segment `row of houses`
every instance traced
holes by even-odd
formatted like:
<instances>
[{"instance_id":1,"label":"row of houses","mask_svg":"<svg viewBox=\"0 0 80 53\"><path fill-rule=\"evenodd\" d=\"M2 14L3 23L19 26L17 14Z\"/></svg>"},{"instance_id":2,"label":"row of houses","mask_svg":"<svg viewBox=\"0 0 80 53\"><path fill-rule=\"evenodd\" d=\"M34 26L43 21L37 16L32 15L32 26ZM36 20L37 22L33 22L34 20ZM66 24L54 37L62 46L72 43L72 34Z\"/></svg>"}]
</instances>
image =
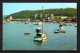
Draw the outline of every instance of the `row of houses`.
<instances>
[{"instance_id":1,"label":"row of houses","mask_svg":"<svg viewBox=\"0 0 80 53\"><path fill-rule=\"evenodd\" d=\"M72 20L73 19L77 21L77 18L75 17L69 17L65 16L59 17L55 17L54 14L51 14L49 17L48 14L45 14L46 19L45 17L44 21L50 22L48 21L58 21L59 22L64 20L65 19L66 19L65 22L69 21L70 23ZM11 22L11 20L15 20L11 17L13 16L10 16L9 19L5 20L8 22ZM39 15L35 14L35 18L37 18L37 16ZM42 17L42 14L40 14L40 17ZM30 20L30 19L29 18L29 20Z\"/></svg>"}]
</instances>

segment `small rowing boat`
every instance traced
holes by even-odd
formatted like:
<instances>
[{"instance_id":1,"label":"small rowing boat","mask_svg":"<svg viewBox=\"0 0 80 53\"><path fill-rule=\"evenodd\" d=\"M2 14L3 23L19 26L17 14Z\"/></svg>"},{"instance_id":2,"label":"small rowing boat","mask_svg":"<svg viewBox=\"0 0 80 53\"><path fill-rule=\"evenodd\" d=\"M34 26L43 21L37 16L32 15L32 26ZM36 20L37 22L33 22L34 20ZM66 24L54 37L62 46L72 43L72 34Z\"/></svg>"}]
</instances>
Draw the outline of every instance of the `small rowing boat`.
<instances>
[{"instance_id":1,"label":"small rowing boat","mask_svg":"<svg viewBox=\"0 0 80 53\"><path fill-rule=\"evenodd\" d=\"M30 35L30 33L23 33L26 35Z\"/></svg>"}]
</instances>

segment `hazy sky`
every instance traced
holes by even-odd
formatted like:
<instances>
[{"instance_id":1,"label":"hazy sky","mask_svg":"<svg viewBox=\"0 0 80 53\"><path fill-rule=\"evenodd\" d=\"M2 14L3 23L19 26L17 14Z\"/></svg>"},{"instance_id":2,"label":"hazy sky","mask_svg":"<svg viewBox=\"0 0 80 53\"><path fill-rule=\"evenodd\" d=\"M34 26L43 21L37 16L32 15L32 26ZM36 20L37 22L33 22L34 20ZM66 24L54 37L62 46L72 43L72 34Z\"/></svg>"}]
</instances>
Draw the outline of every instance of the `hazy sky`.
<instances>
[{"instance_id":1,"label":"hazy sky","mask_svg":"<svg viewBox=\"0 0 80 53\"><path fill-rule=\"evenodd\" d=\"M77 3L3 3L3 15L10 15L10 14L18 12L24 10L37 10L42 9L42 7L43 5L44 9L55 8L77 8Z\"/></svg>"}]
</instances>

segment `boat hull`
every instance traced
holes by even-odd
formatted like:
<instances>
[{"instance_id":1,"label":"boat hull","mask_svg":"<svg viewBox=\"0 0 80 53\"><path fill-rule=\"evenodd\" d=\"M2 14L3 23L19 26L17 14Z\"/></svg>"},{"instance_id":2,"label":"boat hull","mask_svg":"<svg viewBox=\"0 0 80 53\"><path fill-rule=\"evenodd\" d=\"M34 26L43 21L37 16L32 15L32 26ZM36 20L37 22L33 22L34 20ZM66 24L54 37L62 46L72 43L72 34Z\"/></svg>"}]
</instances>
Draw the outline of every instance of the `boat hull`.
<instances>
[{"instance_id":1,"label":"boat hull","mask_svg":"<svg viewBox=\"0 0 80 53\"><path fill-rule=\"evenodd\" d=\"M68 33L65 31L56 31L53 33Z\"/></svg>"}]
</instances>

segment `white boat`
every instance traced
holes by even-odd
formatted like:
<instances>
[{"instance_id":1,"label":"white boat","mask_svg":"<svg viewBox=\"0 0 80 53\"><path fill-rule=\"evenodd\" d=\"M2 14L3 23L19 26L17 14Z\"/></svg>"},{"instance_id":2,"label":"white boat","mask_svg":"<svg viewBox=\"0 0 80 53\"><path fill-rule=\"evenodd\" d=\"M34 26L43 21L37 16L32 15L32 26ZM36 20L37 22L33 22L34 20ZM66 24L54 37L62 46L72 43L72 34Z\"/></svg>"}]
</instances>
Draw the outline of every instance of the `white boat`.
<instances>
[{"instance_id":1,"label":"white boat","mask_svg":"<svg viewBox=\"0 0 80 53\"><path fill-rule=\"evenodd\" d=\"M25 24L32 24L29 22L25 22Z\"/></svg>"},{"instance_id":2,"label":"white boat","mask_svg":"<svg viewBox=\"0 0 80 53\"><path fill-rule=\"evenodd\" d=\"M32 24L30 22L30 18L24 23L27 24Z\"/></svg>"},{"instance_id":3,"label":"white boat","mask_svg":"<svg viewBox=\"0 0 80 53\"><path fill-rule=\"evenodd\" d=\"M42 23L43 22L39 22L38 25L41 25Z\"/></svg>"},{"instance_id":4,"label":"white boat","mask_svg":"<svg viewBox=\"0 0 80 53\"><path fill-rule=\"evenodd\" d=\"M38 23L36 22L34 22L33 25L38 25Z\"/></svg>"},{"instance_id":5,"label":"white boat","mask_svg":"<svg viewBox=\"0 0 80 53\"><path fill-rule=\"evenodd\" d=\"M75 24L75 27L77 27L77 24Z\"/></svg>"},{"instance_id":6,"label":"white boat","mask_svg":"<svg viewBox=\"0 0 80 53\"><path fill-rule=\"evenodd\" d=\"M41 25L43 23L41 22L34 22L33 25Z\"/></svg>"},{"instance_id":7,"label":"white boat","mask_svg":"<svg viewBox=\"0 0 80 53\"><path fill-rule=\"evenodd\" d=\"M42 41L42 38L36 38L33 40L38 41L36 40L41 41Z\"/></svg>"},{"instance_id":8,"label":"white boat","mask_svg":"<svg viewBox=\"0 0 80 53\"><path fill-rule=\"evenodd\" d=\"M37 28L36 31L37 34L35 38L34 36L34 41L42 41L47 39L47 34L44 34L43 30L44 32L43 28L44 30L43 25L43 23L44 21L42 21L42 34L41 32L41 28ZM42 19L44 20L44 18ZM44 16L44 13L43 14ZM40 22L40 24L41 24L41 23Z\"/></svg>"},{"instance_id":9,"label":"white boat","mask_svg":"<svg viewBox=\"0 0 80 53\"><path fill-rule=\"evenodd\" d=\"M40 41L48 39L47 38L47 34L37 33L36 37L33 39L36 41Z\"/></svg>"}]
</instances>

